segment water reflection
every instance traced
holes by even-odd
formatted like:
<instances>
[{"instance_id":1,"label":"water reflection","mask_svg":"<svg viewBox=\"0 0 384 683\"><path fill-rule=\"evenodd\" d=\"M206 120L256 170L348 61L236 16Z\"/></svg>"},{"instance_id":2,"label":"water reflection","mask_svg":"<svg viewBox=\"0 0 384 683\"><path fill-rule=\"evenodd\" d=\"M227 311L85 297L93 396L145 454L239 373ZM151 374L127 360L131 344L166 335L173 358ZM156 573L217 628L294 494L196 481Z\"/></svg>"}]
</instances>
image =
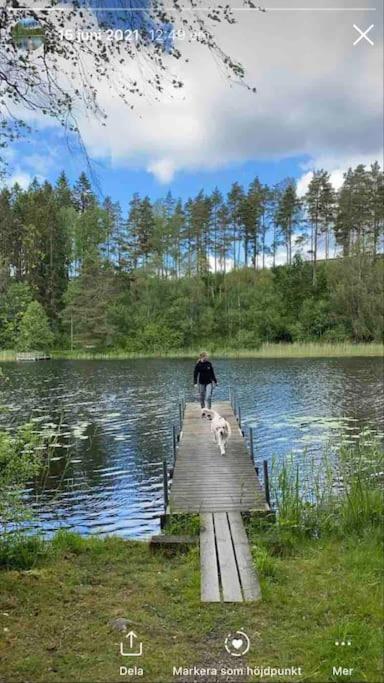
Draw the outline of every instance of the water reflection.
<instances>
[{"instance_id":1,"label":"water reflection","mask_svg":"<svg viewBox=\"0 0 384 683\"><path fill-rule=\"evenodd\" d=\"M8 409L0 414L0 424L11 428L32 418L37 430L61 423L60 442L51 457L49 472L44 484L28 491L36 512L39 524L48 533L62 526L86 533L116 533L128 537L143 537L158 529L158 517L162 510L161 462L172 457L172 424L178 424L178 399L184 392L187 400L195 399L192 383L193 361L177 360L77 361L57 361L27 364L3 364L3 371L6 378L0 393L0 403ZM354 442L363 428L371 428L373 434L380 433L382 412L382 360L373 358L355 359L246 360L214 362L219 384L215 397L227 400L229 386L235 387L242 409L243 426L253 426L256 460L282 458L291 452L304 466L306 457L320 457L329 442L333 447Z\"/></svg>"}]
</instances>

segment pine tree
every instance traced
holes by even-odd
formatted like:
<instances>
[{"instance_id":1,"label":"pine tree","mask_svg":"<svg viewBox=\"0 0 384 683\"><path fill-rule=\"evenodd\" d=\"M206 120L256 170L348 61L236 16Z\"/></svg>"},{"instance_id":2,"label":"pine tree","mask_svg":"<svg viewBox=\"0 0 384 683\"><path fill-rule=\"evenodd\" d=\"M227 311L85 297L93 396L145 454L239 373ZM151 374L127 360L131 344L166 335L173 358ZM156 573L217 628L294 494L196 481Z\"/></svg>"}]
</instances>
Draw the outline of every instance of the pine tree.
<instances>
[{"instance_id":1,"label":"pine tree","mask_svg":"<svg viewBox=\"0 0 384 683\"><path fill-rule=\"evenodd\" d=\"M13 256L15 235L14 230L15 218L11 201L11 193L9 189L5 188L0 192L0 256L3 266L6 262L8 265L8 269L15 265Z\"/></svg>"},{"instance_id":2,"label":"pine tree","mask_svg":"<svg viewBox=\"0 0 384 683\"><path fill-rule=\"evenodd\" d=\"M175 274L178 279L181 275L182 257L182 253L181 249L182 245L182 237L185 221L185 212L181 200L178 200L175 206L173 214L171 218L172 251L171 251L174 263Z\"/></svg>"},{"instance_id":3,"label":"pine tree","mask_svg":"<svg viewBox=\"0 0 384 683\"><path fill-rule=\"evenodd\" d=\"M110 316L110 311L112 302L116 296L117 288L117 281L113 269L109 264L103 263L99 255L94 254L85 258L79 277L70 284L66 296L66 306L63 312L63 322L70 338L72 347L99 348L106 348L112 344L115 328Z\"/></svg>"},{"instance_id":4,"label":"pine tree","mask_svg":"<svg viewBox=\"0 0 384 683\"><path fill-rule=\"evenodd\" d=\"M220 270L226 273L227 267L227 261L230 253L231 243L231 236L229 231L230 223L230 219L229 210L227 204L223 202L218 211L217 217L218 221L218 258L220 266Z\"/></svg>"},{"instance_id":5,"label":"pine tree","mask_svg":"<svg viewBox=\"0 0 384 683\"><path fill-rule=\"evenodd\" d=\"M46 182L41 186L34 181L26 192L18 194L15 201L15 210L19 223L22 228L20 232L20 275L18 279L25 281L30 285L40 303L42 303L51 321L57 320L62 306L62 298L67 286L70 252L70 245L63 214L64 209L60 209L56 192L50 183Z\"/></svg>"},{"instance_id":6,"label":"pine tree","mask_svg":"<svg viewBox=\"0 0 384 683\"><path fill-rule=\"evenodd\" d=\"M263 203L264 199L262 186L258 178L255 178L250 185L247 194L243 199L242 206L240 210L242 219L244 246L244 258L245 266L248 267L249 246L251 246L252 260L253 267L257 270L258 262L258 256L260 249L261 220L263 215L264 209Z\"/></svg>"},{"instance_id":7,"label":"pine tree","mask_svg":"<svg viewBox=\"0 0 384 683\"><path fill-rule=\"evenodd\" d=\"M278 209L284 189L281 184L277 184L270 189L271 194L269 202L270 206L270 219L272 230L270 250L272 257L272 267L275 268L276 264L276 256L278 249L284 242L282 241L277 221L278 217Z\"/></svg>"},{"instance_id":8,"label":"pine tree","mask_svg":"<svg viewBox=\"0 0 384 683\"><path fill-rule=\"evenodd\" d=\"M271 253L271 248L267 244L267 235L271 225L271 221L273 221L273 211L274 207L273 202L273 193L267 185L263 185L261 192L261 210L260 233L260 242L262 257L262 268L264 269L266 265L266 256Z\"/></svg>"},{"instance_id":9,"label":"pine tree","mask_svg":"<svg viewBox=\"0 0 384 683\"><path fill-rule=\"evenodd\" d=\"M186 207L186 213L187 217L186 224L186 233L184 236L187 242L188 262L188 269L190 273L193 266L196 273L201 274L208 272L209 268L210 236L211 214L211 206L210 199L204 195L204 191L200 191L196 197L192 200L188 200Z\"/></svg>"},{"instance_id":10,"label":"pine tree","mask_svg":"<svg viewBox=\"0 0 384 683\"><path fill-rule=\"evenodd\" d=\"M139 263L140 250L139 241L140 224L141 218L140 212L141 208L141 200L138 193L134 193L129 205L130 207L127 222L129 237L129 246L132 256L133 269L136 269Z\"/></svg>"},{"instance_id":11,"label":"pine tree","mask_svg":"<svg viewBox=\"0 0 384 683\"><path fill-rule=\"evenodd\" d=\"M329 174L322 169L313 173L305 198L308 216L311 224L311 247L313 266L313 284L316 284L316 270L318 254L319 235L325 232L326 240L325 254L328 259L329 249L329 228L330 224L333 220L335 199L334 192L330 180Z\"/></svg>"},{"instance_id":12,"label":"pine tree","mask_svg":"<svg viewBox=\"0 0 384 683\"><path fill-rule=\"evenodd\" d=\"M384 230L384 175L378 162L376 162L371 165L369 179L369 200L371 224L370 238L373 256L376 257L380 246L380 242L383 236Z\"/></svg>"},{"instance_id":13,"label":"pine tree","mask_svg":"<svg viewBox=\"0 0 384 683\"><path fill-rule=\"evenodd\" d=\"M141 256L144 265L148 265L148 260L152 252L154 227L154 219L152 207L149 197L147 196L141 201L139 215L139 221L136 226L137 236L137 240L139 259Z\"/></svg>"},{"instance_id":14,"label":"pine tree","mask_svg":"<svg viewBox=\"0 0 384 683\"><path fill-rule=\"evenodd\" d=\"M64 170L60 175L57 181L55 188L56 197L59 205L61 208L68 207L74 207L74 201L72 191L70 186L66 175Z\"/></svg>"},{"instance_id":15,"label":"pine tree","mask_svg":"<svg viewBox=\"0 0 384 683\"><path fill-rule=\"evenodd\" d=\"M278 201L276 209L275 219L276 223L280 230L286 247L287 261L289 265L292 263L292 241L294 233L300 221L301 203L297 195L296 186L293 180L287 180L285 188L278 197Z\"/></svg>"},{"instance_id":16,"label":"pine tree","mask_svg":"<svg viewBox=\"0 0 384 683\"><path fill-rule=\"evenodd\" d=\"M88 209L93 208L97 203L96 197L94 193L90 182L86 174L83 171L80 175L78 180L75 184L73 190L73 199L76 207L80 213L84 213Z\"/></svg>"},{"instance_id":17,"label":"pine tree","mask_svg":"<svg viewBox=\"0 0 384 683\"><path fill-rule=\"evenodd\" d=\"M110 230L110 218L107 212L96 203L94 203L84 210L78 212L74 232L74 240L73 251L76 264L76 274L80 271L84 262L89 255L94 258L102 252Z\"/></svg>"},{"instance_id":18,"label":"pine tree","mask_svg":"<svg viewBox=\"0 0 384 683\"><path fill-rule=\"evenodd\" d=\"M342 252L344 257L349 256L351 252L352 242L353 216L353 172L350 167L344 175L344 181L338 193L338 197L335 227L334 231L337 244L342 247Z\"/></svg>"},{"instance_id":19,"label":"pine tree","mask_svg":"<svg viewBox=\"0 0 384 683\"><path fill-rule=\"evenodd\" d=\"M210 197L211 211L211 233L210 242L213 254L213 268L215 274L217 270L219 251L219 242L220 210L223 205L223 197L216 186Z\"/></svg>"},{"instance_id":20,"label":"pine tree","mask_svg":"<svg viewBox=\"0 0 384 683\"><path fill-rule=\"evenodd\" d=\"M369 251L369 244L373 231L373 215L374 211L373 206L372 180L364 165L358 165L353 171L350 167L344 177L344 181L339 193L335 229L336 241L342 246L344 257L356 253Z\"/></svg>"},{"instance_id":21,"label":"pine tree","mask_svg":"<svg viewBox=\"0 0 384 683\"><path fill-rule=\"evenodd\" d=\"M7 258L17 280L22 281L25 273L24 240L26 233L25 223L23 219L23 208L25 196L20 186L16 183L11 190L10 203L12 215L6 218L2 232L8 233L8 245L5 247L8 252Z\"/></svg>"},{"instance_id":22,"label":"pine tree","mask_svg":"<svg viewBox=\"0 0 384 683\"><path fill-rule=\"evenodd\" d=\"M182 245L184 250L186 267L186 275L190 277L192 273L193 245L193 222L192 218L193 210L193 202L190 197L186 202L184 207L185 213L185 219L184 226L181 238L182 238Z\"/></svg>"},{"instance_id":23,"label":"pine tree","mask_svg":"<svg viewBox=\"0 0 384 683\"><path fill-rule=\"evenodd\" d=\"M227 201L232 229L232 243L233 265L234 269L236 269L240 261L240 253L241 229L243 225L242 207L244 206L244 191L238 182L234 182L227 196Z\"/></svg>"},{"instance_id":24,"label":"pine tree","mask_svg":"<svg viewBox=\"0 0 384 683\"><path fill-rule=\"evenodd\" d=\"M112 251L114 258L115 267L120 272L125 272L131 270L132 266L132 261L130 249L129 233L128 224L128 220L123 218L123 213L119 202L114 202L114 224L112 238Z\"/></svg>"},{"instance_id":25,"label":"pine tree","mask_svg":"<svg viewBox=\"0 0 384 683\"><path fill-rule=\"evenodd\" d=\"M170 274L171 268L169 262L170 258L169 254L170 244L170 224L165 203L163 200L157 200L153 206L154 227L152 239L152 252L151 262L158 277L162 278L166 277Z\"/></svg>"}]
</instances>

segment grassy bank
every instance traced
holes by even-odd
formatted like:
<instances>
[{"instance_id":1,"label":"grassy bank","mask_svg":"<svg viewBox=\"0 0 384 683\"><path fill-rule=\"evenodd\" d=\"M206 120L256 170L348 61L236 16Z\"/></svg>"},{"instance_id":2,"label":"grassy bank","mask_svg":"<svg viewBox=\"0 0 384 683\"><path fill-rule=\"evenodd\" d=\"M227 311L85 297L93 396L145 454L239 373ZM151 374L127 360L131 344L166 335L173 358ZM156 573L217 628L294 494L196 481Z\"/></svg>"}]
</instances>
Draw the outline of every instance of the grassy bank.
<instances>
[{"instance_id":1,"label":"grassy bank","mask_svg":"<svg viewBox=\"0 0 384 683\"><path fill-rule=\"evenodd\" d=\"M111 626L112 619L125 618L144 643L144 655L139 662L144 670L144 677L132 676L130 680L167 683L172 680L193 681L197 678L185 676L172 677L172 666L232 667L240 663L224 653L223 642L226 634L243 627L251 639L252 647L240 664L255 667L302 667L302 676L276 676L273 680L378 682L381 678L381 619L380 573L382 566L378 535L372 532L342 539L298 540L293 544L278 543L268 531L251 531L253 551L257 559L263 595L261 603L235 605L201 604L199 594L199 561L197 548L172 558L151 553L146 543L126 542L117 538L84 540L72 535L60 535L31 569L2 571L0 604L2 680L8 683L27 681L34 683L111 682L119 680L119 667L127 661L118 654L123 635ZM352 667L352 676L334 676L333 666ZM202 681L235 680L231 677L202 676ZM347 640L352 644L343 648L334 644Z\"/></svg>"},{"instance_id":2,"label":"grassy bank","mask_svg":"<svg viewBox=\"0 0 384 683\"><path fill-rule=\"evenodd\" d=\"M317 489L322 467L315 471L304 497L298 469L287 461L271 479L273 497L280 502L276 522L251 516L245 519L254 562L260 578L263 598L258 604L200 604L199 545L172 555L152 552L147 542L129 542L116 538L85 538L62 531L50 543L34 538L0 544L0 591L1 674L6 683L29 681L33 683L110 683L120 680L120 666L128 663L119 650L124 634L116 630L113 621L122 617L144 642L144 654L140 661L130 659L129 665L142 665L144 676L132 675L129 680L163 683L171 682L271 680L270 676L235 676L227 671L236 667L301 668L300 675L275 675L272 680L327 683L341 681L377 683L382 677L382 527L383 515L382 486L383 456L377 446L360 445L352 450L340 452L336 472L344 483L339 492L325 480L324 493ZM223 645L227 633L245 629L252 644L246 657L235 660L226 654ZM197 517L173 518L168 532L198 534ZM211 667L211 675L172 675L172 667L193 667ZM348 675L340 674L339 666L352 671ZM223 668L226 673L222 676L212 673Z\"/></svg>"},{"instance_id":3,"label":"grassy bank","mask_svg":"<svg viewBox=\"0 0 384 683\"><path fill-rule=\"evenodd\" d=\"M331 344L310 342L309 343L275 344L264 344L258 349L211 349L211 353L217 358L300 358L311 357L315 358L330 357L382 357L384 353L384 346L376 343L359 344L345 343L337 343ZM91 359L99 360L141 358L197 358L201 349L179 349L179 350L148 352L108 351L102 352L55 350L51 352L52 357L56 359L82 360ZM2 350L0 354L0 361L16 361L16 352L12 350Z\"/></svg>"}]
</instances>

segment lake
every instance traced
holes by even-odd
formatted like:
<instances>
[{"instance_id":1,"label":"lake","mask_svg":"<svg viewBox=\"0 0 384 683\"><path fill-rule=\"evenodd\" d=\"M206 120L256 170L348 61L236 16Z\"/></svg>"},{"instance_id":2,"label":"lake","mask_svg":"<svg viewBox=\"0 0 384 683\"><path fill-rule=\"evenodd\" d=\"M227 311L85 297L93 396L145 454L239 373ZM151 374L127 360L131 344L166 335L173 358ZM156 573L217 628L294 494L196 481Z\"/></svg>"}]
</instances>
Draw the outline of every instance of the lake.
<instances>
[{"instance_id":1,"label":"lake","mask_svg":"<svg viewBox=\"0 0 384 683\"><path fill-rule=\"evenodd\" d=\"M42 490L28 489L25 495L31 500L36 516L34 524L48 534L62 526L84 534L116 534L129 538L145 538L159 530L159 516L163 510L162 475L162 459L172 460L172 424L178 425L178 398L184 395L187 401L196 399L192 383L193 362L184 359L170 360L134 360L80 361L55 361L3 364L0 397L0 425L11 429L32 419L38 430L47 429L61 423L61 436L51 460L51 466ZM290 454L305 466L306 458L321 457L326 448L356 443L362 430L368 430L368 434L382 436L383 401L382 358L328 358L324 359L250 359L213 361L219 384L214 395L217 399L228 399L229 387L236 388L242 414L243 428L253 426L256 461L281 459Z\"/></svg>"}]
</instances>

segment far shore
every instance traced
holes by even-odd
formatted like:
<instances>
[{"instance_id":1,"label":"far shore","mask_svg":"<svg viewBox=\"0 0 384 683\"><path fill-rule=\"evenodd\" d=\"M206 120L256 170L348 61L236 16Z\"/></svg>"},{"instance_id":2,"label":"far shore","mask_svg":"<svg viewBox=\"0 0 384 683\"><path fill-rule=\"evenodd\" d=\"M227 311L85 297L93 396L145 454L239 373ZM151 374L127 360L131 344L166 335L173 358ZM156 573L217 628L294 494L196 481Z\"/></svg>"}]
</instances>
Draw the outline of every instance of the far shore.
<instances>
[{"instance_id":1,"label":"far shore","mask_svg":"<svg viewBox=\"0 0 384 683\"><path fill-rule=\"evenodd\" d=\"M282 344L272 343L266 343L257 349L242 349L238 350L214 348L209 349L209 344L202 345L217 359L221 358L225 359L270 358L314 358L337 357L384 357L384 345L377 343L321 343L309 342L307 343L286 343ZM197 358L200 349L179 349L164 351L157 350L149 352L141 351L110 350L94 351L90 349L82 350L62 350L58 349L50 351L51 359L86 360L118 360L142 358L162 359ZM13 361L17 360L17 350L1 350L0 355L0 362Z\"/></svg>"}]
</instances>

